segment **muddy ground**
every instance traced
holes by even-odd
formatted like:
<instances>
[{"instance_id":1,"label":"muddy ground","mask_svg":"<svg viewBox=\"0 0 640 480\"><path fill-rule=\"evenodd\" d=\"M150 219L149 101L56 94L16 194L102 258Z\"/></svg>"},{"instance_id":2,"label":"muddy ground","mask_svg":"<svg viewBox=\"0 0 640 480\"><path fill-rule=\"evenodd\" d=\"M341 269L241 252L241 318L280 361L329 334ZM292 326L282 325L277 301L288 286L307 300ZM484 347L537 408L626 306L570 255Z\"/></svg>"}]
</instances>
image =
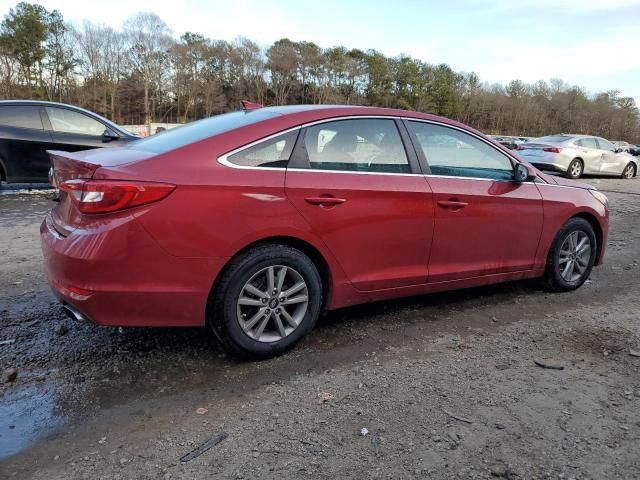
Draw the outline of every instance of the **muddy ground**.
<instances>
[{"instance_id":1,"label":"muddy ground","mask_svg":"<svg viewBox=\"0 0 640 480\"><path fill-rule=\"evenodd\" d=\"M630 355L630 350L640 350L640 180L591 180L610 197L613 214L606 262L578 292L547 294L531 281L367 305L330 313L300 346L284 357L257 363L238 363L227 358L206 329L111 329L68 320L50 294L41 271L38 229L43 213L51 207L47 191L0 194L0 369L17 368L16 382L0 385L0 478L74 479L185 478L383 478L640 479L640 358ZM180 458L222 431L229 437L191 461L181 463ZM536 358L564 366L563 370L544 369L534 364Z\"/></svg>"}]
</instances>

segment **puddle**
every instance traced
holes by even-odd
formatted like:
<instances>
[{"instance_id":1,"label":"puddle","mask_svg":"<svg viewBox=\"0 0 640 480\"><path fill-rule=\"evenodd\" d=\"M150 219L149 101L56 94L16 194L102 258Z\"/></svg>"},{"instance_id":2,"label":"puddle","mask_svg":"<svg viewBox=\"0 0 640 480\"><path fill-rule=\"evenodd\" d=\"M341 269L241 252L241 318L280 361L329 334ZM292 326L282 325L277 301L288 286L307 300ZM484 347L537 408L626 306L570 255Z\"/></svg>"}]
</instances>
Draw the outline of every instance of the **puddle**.
<instances>
[{"instance_id":1,"label":"puddle","mask_svg":"<svg viewBox=\"0 0 640 480\"><path fill-rule=\"evenodd\" d=\"M51 432L53 428L61 424L64 418L58 414L56 404L53 395L34 387L29 387L5 392L0 402L0 460L18 453L38 439Z\"/></svg>"}]
</instances>

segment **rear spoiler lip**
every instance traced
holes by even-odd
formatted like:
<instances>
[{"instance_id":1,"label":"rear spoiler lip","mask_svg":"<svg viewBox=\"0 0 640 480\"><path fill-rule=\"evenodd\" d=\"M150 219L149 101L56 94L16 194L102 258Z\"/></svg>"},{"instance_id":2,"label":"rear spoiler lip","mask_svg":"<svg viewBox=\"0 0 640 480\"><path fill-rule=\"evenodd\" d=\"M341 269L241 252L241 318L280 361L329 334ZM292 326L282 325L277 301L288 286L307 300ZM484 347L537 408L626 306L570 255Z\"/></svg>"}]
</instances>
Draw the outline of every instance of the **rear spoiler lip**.
<instances>
[{"instance_id":1,"label":"rear spoiler lip","mask_svg":"<svg viewBox=\"0 0 640 480\"><path fill-rule=\"evenodd\" d=\"M92 178L95 173L102 165L98 163L90 162L77 153L57 150L46 150L52 164L52 169L51 182L55 185L61 185L64 181L76 178ZM73 168L69 167L73 164ZM72 170L70 174L68 170Z\"/></svg>"}]
</instances>

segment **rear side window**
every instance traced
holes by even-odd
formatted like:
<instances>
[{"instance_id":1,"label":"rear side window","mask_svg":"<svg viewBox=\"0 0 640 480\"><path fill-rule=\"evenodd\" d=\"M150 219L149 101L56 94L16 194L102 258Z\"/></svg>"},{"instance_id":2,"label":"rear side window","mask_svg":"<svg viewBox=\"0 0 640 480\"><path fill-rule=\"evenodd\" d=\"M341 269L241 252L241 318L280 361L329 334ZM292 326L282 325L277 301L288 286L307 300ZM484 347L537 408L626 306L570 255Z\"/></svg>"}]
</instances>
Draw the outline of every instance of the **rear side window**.
<instances>
[{"instance_id":1,"label":"rear side window","mask_svg":"<svg viewBox=\"0 0 640 480\"><path fill-rule=\"evenodd\" d=\"M40 114L40 107L27 105L23 106L0 106L0 125L12 127L43 130L43 126Z\"/></svg>"},{"instance_id":2,"label":"rear side window","mask_svg":"<svg viewBox=\"0 0 640 480\"><path fill-rule=\"evenodd\" d=\"M410 168L407 156L401 138L394 120L390 119L351 119L323 123L311 126L306 129L304 141L310 168L321 170L350 171L384 173L410 173Z\"/></svg>"},{"instance_id":3,"label":"rear side window","mask_svg":"<svg viewBox=\"0 0 640 480\"><path fill-rule=\"evenodd\" d=\"M298 134L298 129L272 138L259 143L229 156L227 160L231 163L239 166L250 167L277 168L286 168L290 156Z\"/></svg>"},{"instance_id":4,"label":"rear side window","mask_svg":"<svg viewBox=\"0 0 640 480\"><path fill-rule=\"evenodd\" d=\"M478 138L456 129L423 122L409 121L412 127L425 156L433 175L452 176L475 178L485 178L499 180L513 180L513 167L509 158Z\"/></svg>"},{"instance_id":5,"label":"rear side window","mask_svg":"<svg viewBox=\"0 0 640 480\"><path fill-rule=\"evenodd\" d=\"M575 143L582 147L586 148L597 149L598 147L595 138L583 138L578 141Z\"/></svg>"}]
</instances>

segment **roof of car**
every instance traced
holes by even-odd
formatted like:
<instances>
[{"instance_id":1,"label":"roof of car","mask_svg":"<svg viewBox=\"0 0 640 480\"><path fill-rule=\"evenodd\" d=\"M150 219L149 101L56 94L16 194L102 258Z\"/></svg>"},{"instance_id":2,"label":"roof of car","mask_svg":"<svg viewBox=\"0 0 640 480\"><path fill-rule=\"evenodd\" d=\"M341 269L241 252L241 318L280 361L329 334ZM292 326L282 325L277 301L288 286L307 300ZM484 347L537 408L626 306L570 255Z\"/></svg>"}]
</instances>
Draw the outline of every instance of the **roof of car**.
<instances>
[{"instance_id":1,"label":"roof of car","mask_svg":"<svg viewBox=\"0 0 640 480\"><path fill-rule=\"evenodd\" d=\"M98 118L108 124L119 132L123 132L127 134L133 136L133 133L127 131L117 124L106 118L92 111L73 105L49 101L33 100L0 100L0 106L5 105L29 105L46 106L66 108L85 113L86 114Z\"/></svg>"}]
</instances>

